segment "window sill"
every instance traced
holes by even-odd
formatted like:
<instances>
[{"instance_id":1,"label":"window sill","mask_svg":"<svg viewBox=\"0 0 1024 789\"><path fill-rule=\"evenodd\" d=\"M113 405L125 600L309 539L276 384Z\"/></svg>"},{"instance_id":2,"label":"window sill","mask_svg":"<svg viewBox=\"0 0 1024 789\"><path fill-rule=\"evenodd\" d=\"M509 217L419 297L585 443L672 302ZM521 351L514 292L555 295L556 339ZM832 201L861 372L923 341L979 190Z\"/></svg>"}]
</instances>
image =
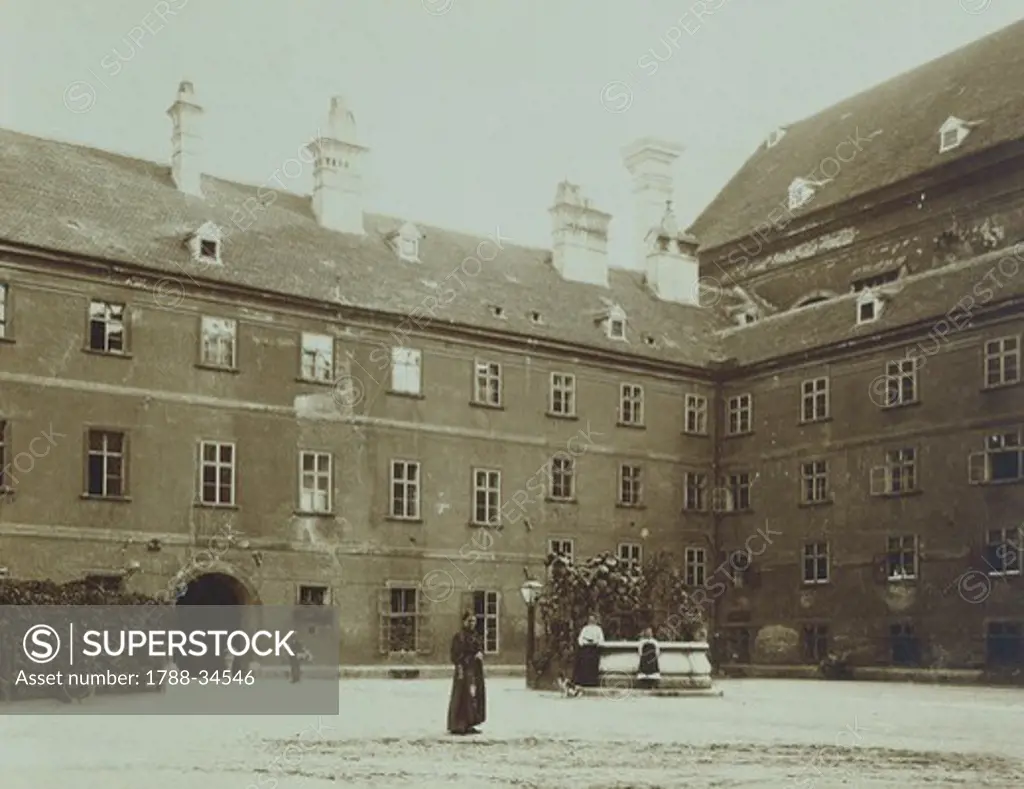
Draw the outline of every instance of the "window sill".
<instances>
[{"instance_id":1,"label":"window sill","mask_svg":"<svg viewBox=\"0 0 1024 789\"><path fill-rule=\"evenodd\" d=\"M234 374L240 374L240 369L236 367L229 367L200 362L195 364L196 369Z\"/></svg>"},{"instance_id":2,"label":"window sill","mask_svg":"<svg viewBox=\"0 0 1024 789\"><path fill-rule=\"evenodd\" d=\"M85 493L80 494L80 499L83 500L103 502L124 503L130 503L133 499L129 496L107 496Z\"/></svg>"},{"instance_id":3,"label":"window sill","mask_svg":"<svg viewBox=\"0 0 1024 789\"><path fill-rule=\"evenodd\" d=\"M803 588L816 588L829 585L831 581L827 580L812 581L804 580L801 584Z\"/></svg>"},{"instance_id":4,"label":"window sill","mask_svg":"<svg viewBox=\"0 0 1024 789\"><path fill-rule=\"evenodd\" d=\"M916 399L914 401L902 402L879 406L881 411L898 411L905 408L910 408L922 405L922 400Z\"/></svg>"},{"instance_id":5,"label":"window sill","mask_svg":"<svg viewBox=\"0 0 1024 789\"><path fill-rule=\"evenodd\" d=\"M741 515L752 514L753 512L752 508L746 508L742 509L720 510L714 510L715 514L725 516L737 516Z\"/></svg>"},{"instance_id":6,"label":"window sill","mask_svg":"<svg viewBox=\"0 0 1024 789\"><path fill-rule=\"evenodd\" d=\"M329 511L310 511L298 509L293 511L293 515L303 517L327 518L332 519L336 517L336 514L333 510Z\"/></svg>"},{"instance_id":7,"label":"window sill","mask_svg":"<svg viewBox=\"0 0 1024 789\"><path fill-rule=\"evenodd\" d=\"M872 498L887 499L895 499L923 495L923 490L915 488L915 489L903 491L896 491L870 494Z\"/></svg>"},{"instance_id":8,"label":"window sill","mask_svg":"<svg viewBox=\"0 0 1024 789\"><path fill-rule=\"evenodd\" d=\"M495 404L472 400L468 403L471 407L484 409L487 410L494 410L501 411L505 410L504 406L500 404Z\"/></svg>"},{"instance_id":9,"label":"window sill","mask_svg":"<svg viewBox=\"0 0 1024 789\"><path fill-rule=\"evenodd\" d=\"M1023 382L1020 380L982 386L980 391L983 393L1002 390L1011 389L1014 387L1018 386Z\"/></svg>"},{"instance_id":10,"label":"window sill","mask_svg":"<svg viewBox=\"0 0 1024 789\"><path fill-rule=\"evenodd\" d=\"M1019 477L1019 478L988 480L970 483L970 484L980 486L998 486L1015 484L1019 484L1024 481L1024 477Z\"/></svg>"},{"instance_id":11,"label":"window sill","mask_svg":"<svg viewBox=\"0 0 1024 789\"><path fill-rule=\"evenodd\" d=\"M916 576L907 577L905 576L891 576L886 578L886 583L891 584L916 584L918 580Z\"/></svg>"},{"instance_id":12,"label":"window sill","mask_svg":"<svg viewBox=\"0 0 1024 789\"><path fill-rule=\"evenodd\" d=\"M545 412L546 416L550 418L573 421L574 420L578 421L579 417L575 413L571 414L558 413L549 410Z\"/></svg>"},{"instance_id":13,"label":"window sill","mask_svg":"<svg viewBox=\"0 0 1024 789\"><path fill-rule=\"evenodd\" d=\"M621 421L617 421L616 425L617 427L633 429L642 430L646 430L646 425L642 423L626 422Z\"/></svg>"},{"instance_id":14,"label":"window sill","mask_svg":"<svg viewBox=\"0 0 1024 789\"><path fill-rule=\"evenodd\" d=\"M504 529L504 523L483 523L471 521L467 524L470 528L479 529L488 529L500 531Z\"/></svg>"},{"instance_id":15,"label":"window sill","mask_svg":"<svg viewBox=\"0 0 1024 789\"><path fill-rule=\"evenodd\" d=\"M752 436L754 432L753 430L744 431L733 433L726 433L723 437L726 439L732 439L745 437Z\"/></svg>"},{"instance_id":16,"label":"window sill","mask_svg":"<svg viewBox=\"0 0 1024 789\"><path fill-rule=\"evenodd\" d=\"M825 417L805 419L800 419L797 426L808 426L818 424L827 423L833 421L833 419L830 415Z\"/></svg>"},{"instance_id":17,"label":"window sill","mask_svg":"<svg viewBox=\"0 0 1024 789\"><path fill-rule=\"evenodd\" d=\"M832 505L834 502L834 498L830 496L828 499L820 501L802 501L797 505L801 508L812 508Z\"/></svg>"},{"instance_id":18,"label":"window sill","mask_svg":"<svg viewBox=\"0 0 1024 789\"><path fill-rule=\"evenodd\" d=\"M411 518L388 515L383 519L390 522L410 524L421 524L424 522L422 518Z\"/></svg>"},{"instance_id":19,"label":"window sill","mask_svg":"<svg viewBox=\"0 0 1024 789\"><path fill-rule=\"evenodd\" d=\"M387 390L387 394L391 396L419 400L424 400L425 396L421 393L408 392L393 390Z\"/></svg>"},{"instance_id":20,"label":"window sill","mask_svg":"<svg viewBox=\"0 0 1024 789\"><path fill-rule=\"evenodd\" d=\"M236 511L240 510L240 506L233 504L219 504L203 502L194 502L193 506L200 509L219 510Z\"/></svg>"},{"instance_id":21,"label":"window sill","mask_svg":"<svg viewBox=\"0 0 1024 789\"><path fill-rule=\"evenodd\" d=\"M544 501L556 504L570 504L574 505L578 504L578 500L575 498L562 498L550 496L546 496Z\"/></svg>"},{"instance_id":22,"label":"window sill","mask_svg":"<svg viewBox=\"0 0 1024 789\"><path fill-rule=\"evenodd\" d=\"M684 506L681 511L684 514L708 514L708 510L703 508L689 508Z\"/></svg>"},{"instance_id":23,"label":"window sill","mask_svg":"<svg viewBox=\"0 0 1024 789\"><path fill-rule=\"evenodd\" d=\"M337 384L335 380L327 380L306 378L300 375L296 377L295 382L302 384L313 385L325 387L333 387ZM216 369L223 369L221 368L213 368Z\"/></svg>"},{"instance_id":24,"label":"window sill","mask_svg":"<svg viewBox=\"0 0 1024 789\"><path fill-rule=\"evenodd\" d=\"M683 430L681 435L702 438L709 438L710 434L706 432L702 432L704 433Z\"/></svg>"},{"instance_id":25,"label":"window sill","mask_svg":"<svg viewBox=\"0 0 1024 789\"><path fill-rule=\"evenodd\" d=\"M134 357L131 353L111 352L86 347L82 349L84 353L91 355L112 358L118 358L130 360Z\"/></svg>"},{"instance_id":26,"label":"window sill","mask_svg":"<svg viewBox=\"0 0 1024 789\"><path fill-rule=\"evenodd\" d=\"M633 510L643 510L647 508L645 504L641 503L626 503L619 501L621 502L616 502L616 508L620 509Z\"/></svg>"},{"instance_id":27,"label":"window sill","mask_svg":"<svg viewBox=\"0 0 1024 789\"><path fill-rule=\"evenodd\" d=\"M1012 578L1021 577L1021 571L999 571L991 570L986 574L990 577L997 578Z\"/></svg>"},{"instance_id":28,"label":"window sill","mask_svg":"<svg viewBox=\"0 0 1024 789\"><path fill-rule=\"evenodd\" d=\"M0 343L15 344L16 341L14 337L4 335L0 335Z\"/></svg>"}]
</instances>

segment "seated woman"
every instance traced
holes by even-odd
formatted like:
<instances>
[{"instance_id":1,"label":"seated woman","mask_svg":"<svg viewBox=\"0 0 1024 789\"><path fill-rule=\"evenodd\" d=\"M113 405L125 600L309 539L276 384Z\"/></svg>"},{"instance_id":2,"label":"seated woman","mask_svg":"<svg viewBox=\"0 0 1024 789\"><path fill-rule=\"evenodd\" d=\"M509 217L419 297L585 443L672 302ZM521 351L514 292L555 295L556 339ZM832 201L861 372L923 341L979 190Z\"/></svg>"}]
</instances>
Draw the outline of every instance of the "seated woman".
<instances>
[{"instance_id":1,"label":"seated woman","mask_svg":"<svg viewBox=\"0 0 1024 789\"><path fill-rule=\"evenodd\" d=\"M578 637L578 646L575 663L573 681L577 687L595 687L599 685L600 645L604 644L604 634L595 614L590 614L588 618L588 624L582 628Z\"/></svg>"},{"instance_id":2,"label":"seated woman","mask_svg":"<svg viewBox=\"0 0 1024 789\"><path fill-rule=\"evenodd\" d=\"M648 627L643 631L638 649L639 658L638 681L638 687L649 689L657 688L660 683L660 669L659 665L660 647L654 638L652 629Z\"/></svg>"}]
</instances>

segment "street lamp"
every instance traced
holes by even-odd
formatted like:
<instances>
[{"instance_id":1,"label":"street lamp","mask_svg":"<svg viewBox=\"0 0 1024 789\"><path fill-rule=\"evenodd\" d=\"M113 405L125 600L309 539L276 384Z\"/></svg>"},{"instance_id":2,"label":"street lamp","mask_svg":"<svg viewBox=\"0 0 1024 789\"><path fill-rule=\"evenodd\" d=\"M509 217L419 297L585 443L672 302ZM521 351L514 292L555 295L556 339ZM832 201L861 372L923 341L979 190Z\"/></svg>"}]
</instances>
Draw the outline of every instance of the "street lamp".
<instances>
[{"instance_id":1,"label":"street lamp","mask_svg":"<svg viewBox=\"0 0 1024 789\"><path fill-rule=\"evenodd\" d=\"M527 608L527 633L526 656L526 683L528 688L533 687L536 616L535 618L536 604L540 596L543 584L535 580L527 579L522 585L520 591Z\"/></svg>"}]
</instances>

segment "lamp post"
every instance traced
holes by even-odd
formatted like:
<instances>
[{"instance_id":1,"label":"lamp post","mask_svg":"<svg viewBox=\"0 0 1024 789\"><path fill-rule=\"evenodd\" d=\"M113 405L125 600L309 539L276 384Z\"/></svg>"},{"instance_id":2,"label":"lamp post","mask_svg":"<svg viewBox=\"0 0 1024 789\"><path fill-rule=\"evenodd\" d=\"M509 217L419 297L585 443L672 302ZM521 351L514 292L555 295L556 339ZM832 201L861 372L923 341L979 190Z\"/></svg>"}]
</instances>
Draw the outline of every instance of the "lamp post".
<instances>
[{"instance_id":1,"label":"lamp post","mask_svg":"<svg viewBox=\"0 0 1024 789\"><path fill-rule=\"evenodd\" d=\"M532 688L534 684L534 660L536 617L536 604L544 584L528 578L521 587L521 595L527 607L527 633L526 656L526 683L528 688Z\"/></svg>"}]
</instances>

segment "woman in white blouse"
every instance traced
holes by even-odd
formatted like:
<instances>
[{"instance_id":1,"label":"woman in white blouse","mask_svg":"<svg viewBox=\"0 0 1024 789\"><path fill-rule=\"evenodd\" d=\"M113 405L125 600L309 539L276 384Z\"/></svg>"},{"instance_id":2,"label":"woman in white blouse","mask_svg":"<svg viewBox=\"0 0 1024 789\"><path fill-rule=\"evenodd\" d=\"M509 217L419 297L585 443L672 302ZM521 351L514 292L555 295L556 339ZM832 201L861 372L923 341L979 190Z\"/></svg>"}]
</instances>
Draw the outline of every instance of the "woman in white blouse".
<instances>
[{"instance_id":1,"label":"woman in white blouse","mask_svg":"<svg viewBox=\"0 0 1024 789\"><path fill-rule=\"evenodd\" d=\"M577 639L578 645L576 656L574 672L574 684L580 687L595 687L599 685L600 645L604 644L604 634L595 614L590 614L586 625L582 628Z\"/></svg>"}]
</instances>

